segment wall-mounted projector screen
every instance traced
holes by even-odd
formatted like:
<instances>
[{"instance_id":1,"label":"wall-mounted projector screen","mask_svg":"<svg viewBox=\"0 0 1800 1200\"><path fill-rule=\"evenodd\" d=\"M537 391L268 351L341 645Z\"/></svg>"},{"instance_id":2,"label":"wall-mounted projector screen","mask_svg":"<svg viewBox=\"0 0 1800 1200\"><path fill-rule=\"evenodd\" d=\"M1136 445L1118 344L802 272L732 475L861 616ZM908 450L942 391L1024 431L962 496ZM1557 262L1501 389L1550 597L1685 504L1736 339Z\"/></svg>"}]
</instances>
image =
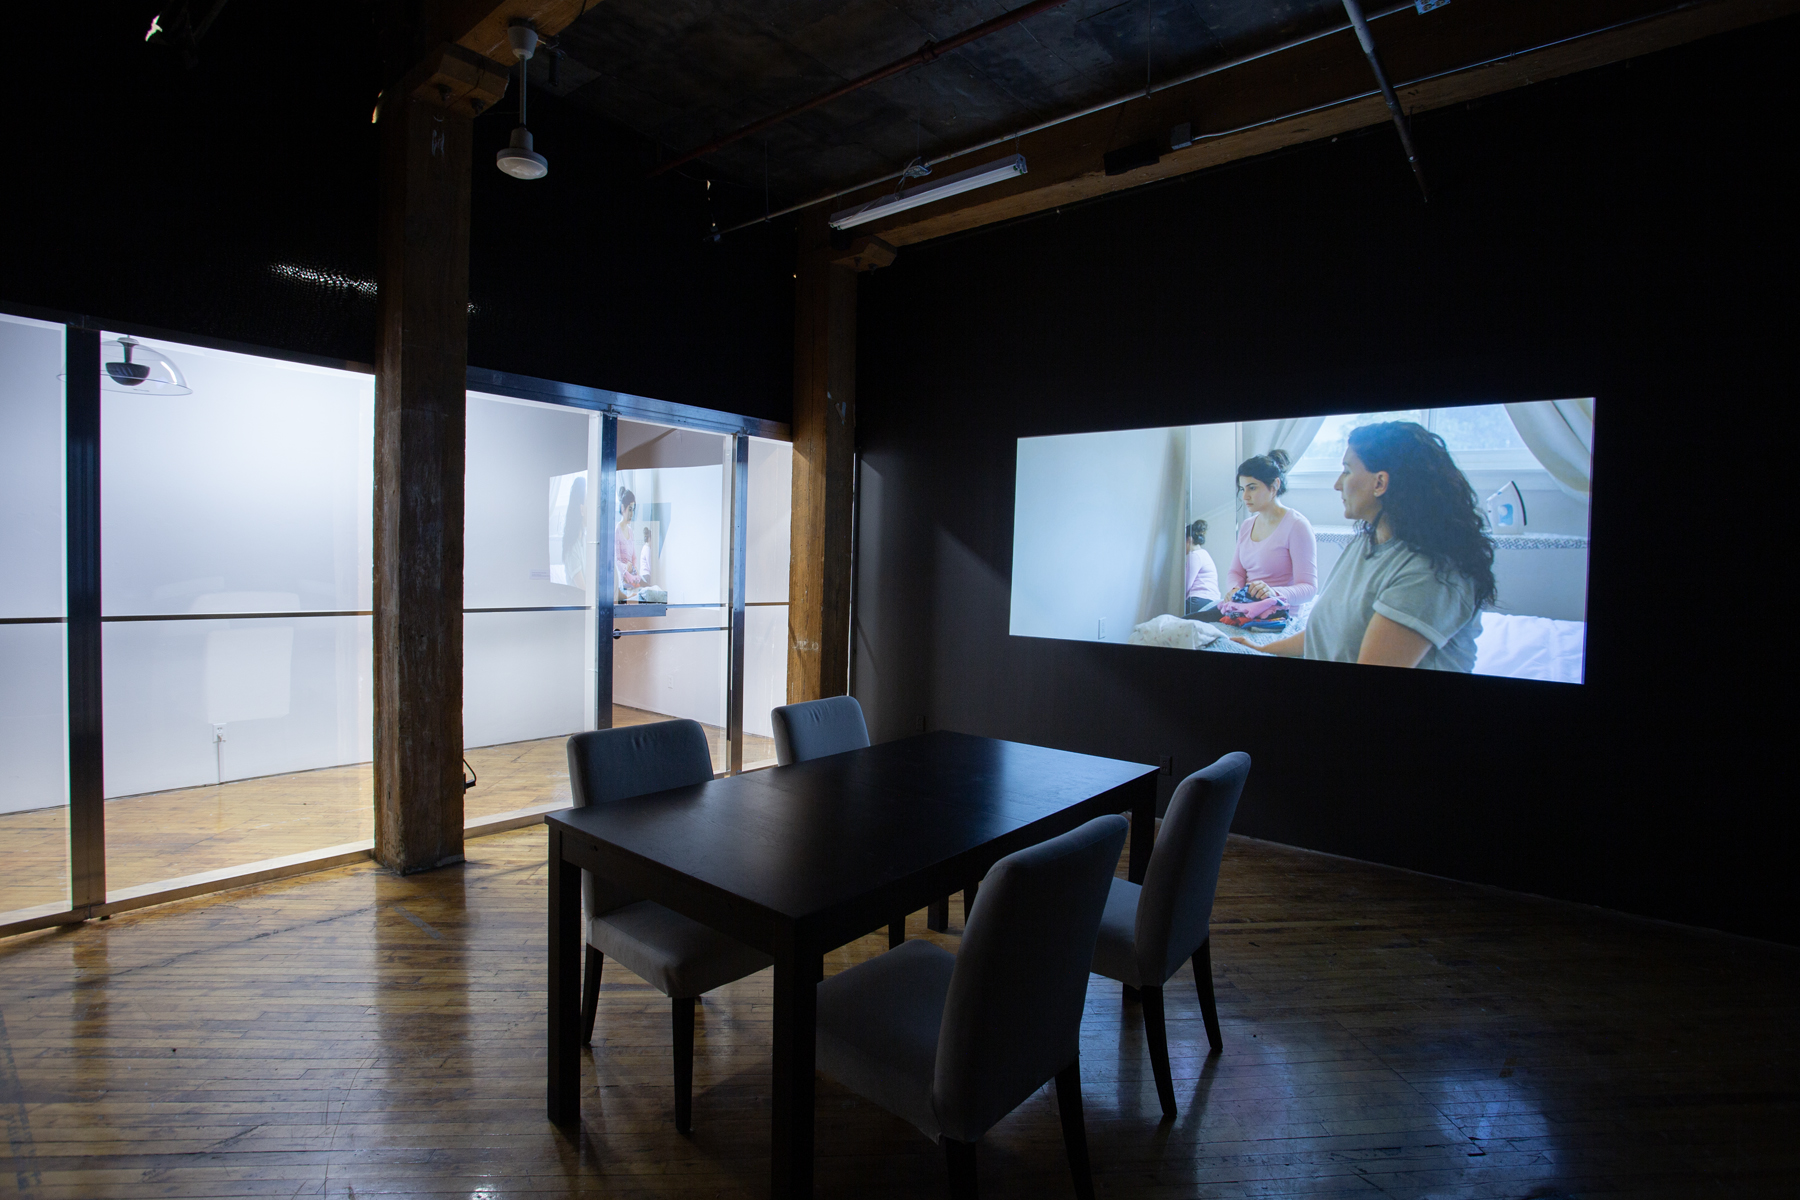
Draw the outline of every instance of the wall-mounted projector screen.
<instances>
[{"instance_id":1,"label":"wall-mounted projector screen","mask_svg":"<svg viewBox=\"0 0 1800 1200\"><path fill-rule=\"evenodd\" d=\"M1395 411L1025 438L1018 441L1010 633L1019 636L1126 643L1188 650L1423 668L1573 683L1583 682L1594 403L1588 398Z\"/></svg>"}]
</instances>

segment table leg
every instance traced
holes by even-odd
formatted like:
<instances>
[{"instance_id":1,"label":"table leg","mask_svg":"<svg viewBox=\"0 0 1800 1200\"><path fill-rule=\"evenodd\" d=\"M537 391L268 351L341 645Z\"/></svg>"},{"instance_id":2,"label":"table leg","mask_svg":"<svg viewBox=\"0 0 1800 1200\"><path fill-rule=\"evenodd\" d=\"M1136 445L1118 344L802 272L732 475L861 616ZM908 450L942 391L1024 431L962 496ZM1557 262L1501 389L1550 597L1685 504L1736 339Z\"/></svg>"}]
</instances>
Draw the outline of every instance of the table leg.
<instances>
[{"instance_id":1,"label":"table leg","mask_svg":"<svg viewBox=\"0 0 1800 1200\"><path fill-rule=\"evenodd\" d=\"M823 975L822 953L798 950L777 956L774 985L772 1120L772 1196L777 1200L807 1200L812 1194L814 1138L814 1089L817 986Z\"/></svg>"},{"instance_id":2,"label":"table leg","mask_svg":"<svg viewBox=\"0 0 1800 1200\"><path fill-rule=\"evenodd\" d=\"M1153 847L1155 834L1156 786L1154 775L1132 783L1133 797L1128 869L1128 877L1131 882L1143 883Z\"/></svg>"},{"instance_id":3,"label":"table leg","mask_svg":"<svg viewBox=\"0 0 1800 1200\"><path fill-rule=\"evenodd\" d=\"M549 836L548 865L548 1024L547 1115L552 1122L565 1125L579 1121L581 1010L580 979L582 955L580 920L580 869L563 859L563 834L552 826Z\"/></svg>"}]
</instances>

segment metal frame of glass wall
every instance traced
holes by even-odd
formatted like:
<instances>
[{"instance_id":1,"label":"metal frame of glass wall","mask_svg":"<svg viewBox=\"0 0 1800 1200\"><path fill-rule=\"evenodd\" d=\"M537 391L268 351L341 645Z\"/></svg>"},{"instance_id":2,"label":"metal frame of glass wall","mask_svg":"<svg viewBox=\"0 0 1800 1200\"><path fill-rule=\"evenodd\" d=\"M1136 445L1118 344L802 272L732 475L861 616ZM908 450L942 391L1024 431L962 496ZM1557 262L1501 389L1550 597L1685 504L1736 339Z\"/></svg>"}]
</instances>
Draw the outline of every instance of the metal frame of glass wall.
<instances>
[{"instance_id":1,"label":"metal frame of glass wall","mask_svg":"<svg viewBox=\"0 0 1800 1200\"><path fill-rule=\"evenodd\" d=\"M372 375L371 366L29 307L8 305L7 314L65 326L65 616L3 617L4 623L65 625L69 901L67 907L50 904L0 915L1 937L367 859L370 849L334 847L316 856L295 855L108 893L106 882L102 628L105 623L159 618L101 615L101 330ZM745 660L745 586L750 438L791 441L790 427L777 422L600 389L473 367L467 369L467 390L584 410L601 415L600 495L611 496L616 475L618 422L620 418L731 436L729 590L726 623L717 628L729 636L727 712L728 774L742 769ZM612 710L612 645L617 638L687 630L615 630L612 555L599 555L606 568L597 588L596 711L598 727L610 727ZM540 812L528 816L468 822L466 836L541 822ZM369 616L368 611L203 614L218 618ZM465 614L492 611L551 611L544 609L465 609Z\"/></svg>"}]
</instances>

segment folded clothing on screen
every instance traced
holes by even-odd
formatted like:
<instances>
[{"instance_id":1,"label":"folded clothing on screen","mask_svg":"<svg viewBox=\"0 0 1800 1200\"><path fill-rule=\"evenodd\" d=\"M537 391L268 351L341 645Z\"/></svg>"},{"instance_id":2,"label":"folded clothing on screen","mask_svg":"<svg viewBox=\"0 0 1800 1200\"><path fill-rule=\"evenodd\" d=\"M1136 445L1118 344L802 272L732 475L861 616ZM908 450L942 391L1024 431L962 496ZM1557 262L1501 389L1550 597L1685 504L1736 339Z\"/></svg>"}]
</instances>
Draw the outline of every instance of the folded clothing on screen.
<instances>
[{"instance_id":1,"label":"folded clothing on screen","mask_svg":"<svg viewBox=\"0 0 1800 1200\"><path fill-rule=\"evenodd\" d=\"M1127 640L1127 644L1189 649L1198 649L1219 640L1221 635L1194 621L1170 614L1164 614L1135 626Z\"/></svg>"}]
</instances>

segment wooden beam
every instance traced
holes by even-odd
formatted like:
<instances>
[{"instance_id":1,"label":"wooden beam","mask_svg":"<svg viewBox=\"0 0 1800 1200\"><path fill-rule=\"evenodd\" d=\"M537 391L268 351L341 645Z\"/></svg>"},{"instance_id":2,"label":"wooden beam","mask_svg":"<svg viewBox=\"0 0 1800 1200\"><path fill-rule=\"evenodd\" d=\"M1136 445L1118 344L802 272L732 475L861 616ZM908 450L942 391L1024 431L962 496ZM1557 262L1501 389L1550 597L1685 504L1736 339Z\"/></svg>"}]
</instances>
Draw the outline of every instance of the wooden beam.
<instances>
[{"instance_id":1,"label":"wooden beam","mask_svg":"<svg viewBox=\"0 0 1800 1200\"><path fill-rule=\"evenodd\" d=\"M851 570L851 522L854 493L856 267L835 261L844 252L832 250L822 209L801 215L796 287L793 446L788 678L788 703L846 694L848 685Z\"/></svg>"},{"instance_id":2,"label":"wooden beam","mask_svg":"<svg viewBox=\"0 0 1800 1200\"><path fill-rule=\"evenodd\" d=\"M1347 31L1028 136L1020 143L1031 171L1019 179L905 212L861 227L896 247L1004 221L1294 145L1385 123L1390 116L1375 87L1354 35ZM1410 112L1427 111L1667 48L1800 11L1800 0L1720 0L1671 11L1656 0L1584 0L1505 5L1494 0L1460 0L1424 15L1408 10L1373 24L1374 35L1403 105ZM1166 148L1158 163L1119 175L1106 176L1102 159L1108 151L1152 140ZM1197 135L1242 129L1167 151L1169 129L1186 121ZM884 194L892 184L884 182L815 207L836 211ZM995 153L990 147L944 163L938 170L950 174Z\"/></svg>"},{"instance_id":3,"label":"wooden beam","mask_svg":"<svg viewBox=\"0 0 1800 1200\"><path fill-rule=\"evenodd\" d=\"M375 715L374 748L375 856L390 869L405 873L461 861L463 831L462 720L463 545L469 222L472 122L468 115L394 88L382 101L379 124L382 177L375 455L374 603Z\"/></svg>"},{"instance_id":4,"label":"wooden beam","mask_svg":"<svg viewBox=\"0 0 1800 1200\"><path fill-rule=\"evenodd\" d=\"M533 21L541 38L555 36L576 20L583 12L596 6L601 0L525 0L477 0L454 6L450 24L462 29L451 37L457 44L485 57L510 65L515 62L507 36L507 28L511 20L521 17Z\"/></svg>"}]
</instances>

